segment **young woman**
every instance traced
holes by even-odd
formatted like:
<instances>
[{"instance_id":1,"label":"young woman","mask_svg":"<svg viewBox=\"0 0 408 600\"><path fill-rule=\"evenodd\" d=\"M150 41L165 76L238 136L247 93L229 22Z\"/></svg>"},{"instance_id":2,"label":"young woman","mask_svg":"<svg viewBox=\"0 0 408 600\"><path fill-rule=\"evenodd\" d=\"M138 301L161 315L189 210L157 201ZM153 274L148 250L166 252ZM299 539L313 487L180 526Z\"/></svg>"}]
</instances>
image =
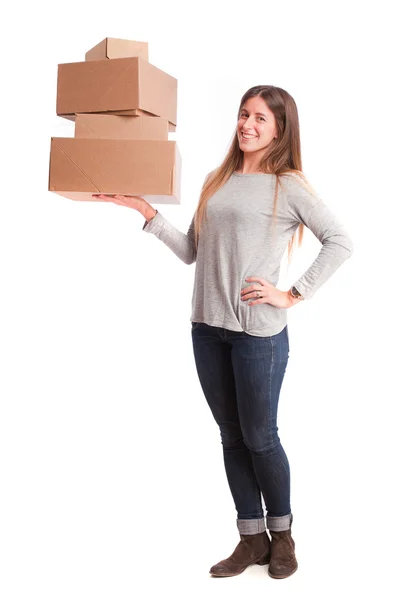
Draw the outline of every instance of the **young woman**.
<instances>
[{"instance_id":1,"label":"young woman","mask_svg":"<svg viewBox=\"0 0 408 600\"><path fill-rule=\"evenodd\" d=\"M192 342L198 376L207 402L220 431L225 471L237 513L236 520L240 541L230 556L211 567L210 574L221 577L237 575L251 564L269 564L268 572L271 577L284 578L293 574L298 567L291 530L293 518L290 501L290 473L289 462L278 435L277 416L279 396L289 357L287 310L304 299L311 299L314 294L352 253L352 241L336 217L315 193L302 172L298 114L295 101L285 90L272 86L256 86L246 92L240 102L236 134L225 159L205 180L198 205L187 233L181 233L165 217L142 198L98 196L103 199L134 208L145 217L144 231L154 234L187 264L196 263L192 308ZM304 226L308 227L323 245L311 267L287 291L277 290L280 264L286 248L290 259L297 230L301 243ZM262 496L267 511L265 524Z\"/></svg>"}]
</instances>

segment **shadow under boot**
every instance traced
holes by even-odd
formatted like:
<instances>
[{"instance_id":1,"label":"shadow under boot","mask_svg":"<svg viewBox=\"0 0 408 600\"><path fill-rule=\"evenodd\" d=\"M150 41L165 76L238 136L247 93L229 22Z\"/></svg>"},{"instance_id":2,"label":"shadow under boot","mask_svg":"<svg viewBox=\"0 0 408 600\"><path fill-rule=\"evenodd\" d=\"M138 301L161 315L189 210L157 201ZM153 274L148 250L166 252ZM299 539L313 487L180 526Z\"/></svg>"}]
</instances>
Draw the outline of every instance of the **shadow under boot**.
<instances>
[{"instance_id":1,"label":"shadow under boot","mask_svg":"<svg viewBox=\"0 0 408 600\"><path fill-rule=\"evenodd\" d=\"M255 564L264 565L269 563L270 557L270 540L266 531L261 533L250 535L240 534L240 541L231 556L223 560L212 566L209 572L211 575L221 577L235 576L241 573L250 565Z\"/></svg>"},{"instance_id":2,"label":"shadow under boot","mask_svg":"<svg viewBox=\"0 0 408 600\"><path fill-rule=\"evenodd\" d=\"M297 560L295 554L295 543L291 534L291 525L288 530L276 532L276 531L269 530L271 535L271 543L270 562L268 570L268 574L273 578L280 579L288 577L294 573L297 570L298 566ZM292 525L293 516L290 520Z\"/></svg>"}]
</instances>

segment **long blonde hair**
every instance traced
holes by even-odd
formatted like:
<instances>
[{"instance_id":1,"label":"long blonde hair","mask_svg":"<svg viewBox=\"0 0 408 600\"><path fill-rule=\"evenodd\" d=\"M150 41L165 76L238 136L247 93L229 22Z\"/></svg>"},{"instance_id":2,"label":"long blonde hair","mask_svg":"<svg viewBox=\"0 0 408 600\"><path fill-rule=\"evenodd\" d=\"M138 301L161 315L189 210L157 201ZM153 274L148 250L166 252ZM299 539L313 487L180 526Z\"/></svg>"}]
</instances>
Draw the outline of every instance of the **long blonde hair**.
<instances>
[{"instance_id":1,"label":"long blonde hair","mask_svg":"<svg viewBox=\"0 0 408 600\"><path fill-rule=\"evenodd\" d=\"M280 176L286 175L293 176L299 176L306 189L315 195L315 192L302 171L301 151L298 113L296 103L290 94L280 87L270 86L253 86L243 95L239 107L237 119L239 119L242 108L249 98L259 96L264 100L276 119L278 137L272 140L260 163L260 172L276 175L276 185L274 199L273 219L276 219L277 204L279 189L281 185ZM207 203L209 199L230 177L234 172L242 167L244 153L240 148L235 129L231 144L227 154L221 165L211 172L207 177L202 188L194 219L195 231L195 245L197 250L199 236L203 221L205 217ZM290 262L296 236L296 231L288 244L288 262ZM303 241L304 226L301 222L297 229L299 247Z\"/></svg>"}]
</instances>

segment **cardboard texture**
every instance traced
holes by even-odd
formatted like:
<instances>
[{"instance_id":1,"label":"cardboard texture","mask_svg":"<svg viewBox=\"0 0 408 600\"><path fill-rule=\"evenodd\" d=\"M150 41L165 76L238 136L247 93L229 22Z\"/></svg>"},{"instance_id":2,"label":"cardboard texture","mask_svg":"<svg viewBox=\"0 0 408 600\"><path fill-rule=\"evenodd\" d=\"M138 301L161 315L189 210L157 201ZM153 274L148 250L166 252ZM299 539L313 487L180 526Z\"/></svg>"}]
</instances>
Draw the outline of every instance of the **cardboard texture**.
<instances>
[{"instance_id":1,"label":"cardboard texture","mask_svg":"<svg viewBox=\"0 0 408 600\"><path fill-rule=\"evenodd\" d=\"M181 157L175 141L63 138L51 138L51 145L49 179L49 191L74 200L100 201L91 194L117 194L133 196L142 196L149 202L165 204L180 204L181 174Z\"/></svg>"},{"instance_id":2,"label":"cardboard texture","mask_svg":"<svg viewBox=\"0 0 408 600\"><path fill-rule=\"evenodd\" d=\"M79 114L99 115L114 116L127 116L125 115L132 116L147 116L152 117L151 113L145 111L139 110L134 111L118 111L112 112L108 111L89 113L80 113L67 116L63 116L68 120L74 121L75 122ZM167 121L168 127L168 132L176 132L176 127ZM158 116L153 118L159 118Z\"/></svg>"},{"instance_id":3,"label":"cardboard texture","mask_svg":"<svg viewBox=\"0 0 408 600\"><path fill-rule=\"evenodd\" d=\"M149 60L148 53L148 43L115 38L106 38L89 50L85 55L85 61L99 60L132 57L140 57L147 61Z\"/></svg>"},{"instance_id":4,"label":"cardboard texture","mask_svg":"<svg viewBox=\"0 0 408 600\"><path fill-rule=\"evenodd\" d=\"M177 126L177 80L140 57L133 57L108 60L90 61L58 64L57 93L57 115L75 119L75 113L95 113L108 112L112 114L119 113L123 115L123 111L132 115L141 115L140 111L167 119L173 126Z\"/></svg>"},{"instance_id":5,"label":"cardboard texture","mask_svg":"<svg viewBox=\"0 0 408 600\"><path fill-rule=\"evenodd\" d=\"M101 114L77 114L75 121L75 138L82 138L128 139L139 140L168 140L168 120L158 117L146 117L120 116Z\"/></svg>"}]
</instances>

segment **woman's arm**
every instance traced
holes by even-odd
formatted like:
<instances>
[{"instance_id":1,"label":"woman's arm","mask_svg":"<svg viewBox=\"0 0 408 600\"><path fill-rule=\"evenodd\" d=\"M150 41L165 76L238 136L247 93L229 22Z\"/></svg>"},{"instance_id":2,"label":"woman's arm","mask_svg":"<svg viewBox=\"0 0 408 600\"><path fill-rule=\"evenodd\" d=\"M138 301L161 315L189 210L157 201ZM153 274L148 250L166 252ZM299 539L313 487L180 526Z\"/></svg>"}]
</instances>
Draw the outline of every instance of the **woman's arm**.
<instances>
[{"instance_id":1,"label":"woman's arm","mask_svg":"<svg viewBox=\"0 0 408 600\"><path fill-rule=\"evenodd\" d=\"M287 197L289 211L295 220L309 228L323 245L316 259L301 277L293 284L306 300L312 298L315 293L334 273L345 260L350 257L353 252L353 242L338 218L323 202L320 198L313 195L298 184L295 190L291 190Z\"/></svg>"},{"instance_id":2,"label":"woman's arm","mask_svg":"<svg viewBox=\"0 0 408 600\"><path fill-rule=\"evenodd\" d=\"M152 233L165 244L186 264L193 264L196 260L196 254L194 238L194 214L187 233L187 234L182 233L165 218L160 212L157 211L148 221L148 214L145 215L146 221L142 230L148 233Z\"/></svg>"},{"instance_id":3,"label":"woman's arm","mask_svg":"<svg viewBox=\"0 0 408 600\"><path fill-rule=\"evenodd\" d=\"M158 211L155 209L152 208L154 207L149 206L143 213L144 218L145 216L146 222L145 224L151 221L153 217L157 214Z\"/></svg>"}]
</instances>

